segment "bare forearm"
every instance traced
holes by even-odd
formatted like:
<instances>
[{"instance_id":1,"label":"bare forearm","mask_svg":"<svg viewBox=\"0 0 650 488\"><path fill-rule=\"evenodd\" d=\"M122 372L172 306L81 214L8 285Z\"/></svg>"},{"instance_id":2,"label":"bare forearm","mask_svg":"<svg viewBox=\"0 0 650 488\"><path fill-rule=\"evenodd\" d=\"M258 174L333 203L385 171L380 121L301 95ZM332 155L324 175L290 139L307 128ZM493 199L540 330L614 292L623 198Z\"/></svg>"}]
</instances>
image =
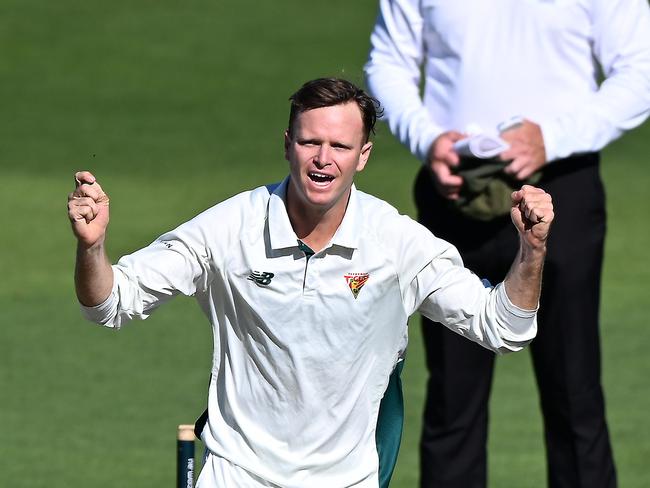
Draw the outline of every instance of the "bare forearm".
<instances>
[{"instance_id":1,"label":"bare forearm","mask_svg":"<svg viewBox=\"0 0 650 488\"><path fill-rule=\"evenodd\" d=\"M77 251L75 271L75 285L78 299L84 306L94 306L103 303L110 295L113 284L113 272L104 247L106 232L109 220L109 199L92 173L85 171L75 173L75 189L68 197L68 216L72 226L72 230L77 240Z\"/></svg>"},{"instance_id":2,"label":"bare forearm","mask_svg":"<svg viewBox=\"0 0 650 488\"><path fill-rule=\"evenodd\" d=\"M104 247L103 243L87 248L79 244L77 247L77 253L75 271L75 284L77 297L80 303L86 306L94 306L103 303L109 296L111 292L113 284L113 271Z\"/></svg>"},{"instance_id":3,"label":"bare forearm","mask_svg":"<svg viewBox=\"0 0 650 488\"><path fill-rule=\"evenodd\" d=\"M541 290L542 274L544 261L546 253L545 247L536 249L530 249L520 244L520 249L504 281L506 292L511 302L519 308L527 310L534 310L538 307Z\"/></svg>"},{"instance_id":4,"label":"bare forearm","mask_svg":"<svg viewBox=\"0 0 650 488\"><path fill-rule=\"evenodd\" d=\"M543 266L546 254L546 245L551 224L554 219L553 206L551 196L541 189L524 184L520 190L513 192L511 215L512 221L519 234L519 251L504 282L506 291L511 302L519 308L527 310L537 310L540 296Z\"/></svg>"}]
</instances>

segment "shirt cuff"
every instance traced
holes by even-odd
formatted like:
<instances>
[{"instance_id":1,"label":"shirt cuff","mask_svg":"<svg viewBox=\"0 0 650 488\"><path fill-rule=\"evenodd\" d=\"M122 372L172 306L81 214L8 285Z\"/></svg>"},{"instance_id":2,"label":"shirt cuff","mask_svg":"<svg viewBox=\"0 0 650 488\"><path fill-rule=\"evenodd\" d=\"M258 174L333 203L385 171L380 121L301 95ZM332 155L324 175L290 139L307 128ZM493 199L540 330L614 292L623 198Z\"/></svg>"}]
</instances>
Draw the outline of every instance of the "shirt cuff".
<instances>
[{"instance_id":1,"label":"shirt cuff","mask_svg":"<svg viewBox=\"0 0 650 488\"><path fill-rule=\"evenodd\" d=\"M509 340L521 340L521 338L530 336L532 331L532 337L535 333L536 316L539 305L533 310L529 310L523 309L513 304L509 298L505 289L505 285L501 282L496 288L496 311L500 324L508 324L507 329L509 333L506 338Z\"/></svg>"},{"instance_id":2,"label":"shirt cuff","mask_svg":"<svg viewBox=\"0 0 650 488\"><path fill-rule=\"evenodd\" d=\"M114 280L113 287L109 296L100 304L93 306L86 306L80 303L79 304L82 316L86 319L95 323L110 327L115 327L110 323L109 323L114 315L114 312L117 308L118 301L116 280Z\"/></svg>"},{"instance_id":3,"label":"shirt cuff","mask_svg":"<svg viewBox=\"0 0 650 488\"><path fill-rule=\"evenodd\" d=\"M538 123L542 133L547 162L551 162L556 160L565 158L570 156L573 152L571 148L571 141L563 131L562 125L557 118L553 121L544 121Z\"/></svg>"},{"instance_id":4,"label":"shirt cuff","mask_svg":"<svg viewBox=\"0 0 650 488\"><path fill-rule=\"evenodd\" d=\"M418 143L415 151L415 155L419 158L423 165L428 166L431 149L434 142L437 138L443 132L435 130L422 135Z\"/></svg>"}]
</instances>

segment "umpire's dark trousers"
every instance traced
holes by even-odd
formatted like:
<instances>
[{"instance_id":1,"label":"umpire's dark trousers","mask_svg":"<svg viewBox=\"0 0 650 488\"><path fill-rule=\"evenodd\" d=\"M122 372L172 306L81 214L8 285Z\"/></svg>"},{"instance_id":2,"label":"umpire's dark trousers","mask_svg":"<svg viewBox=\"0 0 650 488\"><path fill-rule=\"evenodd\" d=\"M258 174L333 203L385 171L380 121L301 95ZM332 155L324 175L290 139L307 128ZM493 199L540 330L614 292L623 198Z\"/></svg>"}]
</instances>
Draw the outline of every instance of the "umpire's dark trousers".
<instances>
[{"instance_id":1,"label":"umpire's dark trousers","mask_svg":"<svg viewBox=\"0 0 650 488\"><path fill-rule=\"evenodd\" d=\"M548 244L538 322L538 335L530 347L541 403L544 422L549 486L555 488L595 488L616 486L616 475L606 422L602 388L598 320L601 271L606 220L604 191L599 172L598 154L588 154L554 162L546 167L539 186L552 195L556 214ZM488 405L495 354L425 319L423 329L429 375L421 445L421 488L476 488L486 486L487 456ZM518 238L509 216L486 222L464 218L452 210L434 190L429 173L423 169L416 180L415 195L420 221L436 235L454 244L459 250L467 267L495 284L503 280L518 249Z\"/></svg>"}]
</instances>

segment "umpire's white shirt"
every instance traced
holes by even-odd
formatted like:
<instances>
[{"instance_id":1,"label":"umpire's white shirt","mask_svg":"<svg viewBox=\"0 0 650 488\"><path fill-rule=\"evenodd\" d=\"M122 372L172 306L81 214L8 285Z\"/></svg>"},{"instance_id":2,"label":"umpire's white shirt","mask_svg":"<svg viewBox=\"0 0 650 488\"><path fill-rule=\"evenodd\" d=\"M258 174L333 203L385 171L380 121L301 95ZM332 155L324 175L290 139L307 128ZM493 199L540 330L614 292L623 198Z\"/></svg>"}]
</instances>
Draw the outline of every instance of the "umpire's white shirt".
<instances>
[{"instance_id":1,"label":"umpire's white shirt","mask_svg":"<svg viewBox=\"0 0 650 488\"><path fill-rule=\"evenodd\" d=\"M391 131L423 161L427 159L432 142L445 130L496 132L497 124L514 116L525 116L541 126L548 161L563 158L576 153L597 151L627 130L640 124L650 115L650 9L646 0L380 0L379 13L371 38L372 49L365 70L369 89L382 103ZM598 83L601 68L606 80ZM424 82L422 97L419 90L421 78Z\"/></svg>"},{"instance_id":2,"label":"umpire's white shirt","mask_svg":"<svg viewBox=\"0 0 650 488\"><path fill-rule=\"evenodd\" d=\"M200 478L200 486L377 487L379 467L374 435L379 406L390 375L407 346L407 317L418 311L499 353L520 349L534 337L536 330L535 312L524 311L510 304L502 285L486 289L480 279L464 268L456 249L384 202L353 188L345 216L331 242L308 260L298 244L285 207L287 179L272 192L265 186L232 197L166 234L147 247L121 259L113 268L115 277L112 295L98 307L82 308L89 319L110 327L119 327L131 318L145 318L159 305L177 294L194 295L213 326L214 350L208 405L209 419L202 437L211 454Z\"/></svg>"}]
</instances>

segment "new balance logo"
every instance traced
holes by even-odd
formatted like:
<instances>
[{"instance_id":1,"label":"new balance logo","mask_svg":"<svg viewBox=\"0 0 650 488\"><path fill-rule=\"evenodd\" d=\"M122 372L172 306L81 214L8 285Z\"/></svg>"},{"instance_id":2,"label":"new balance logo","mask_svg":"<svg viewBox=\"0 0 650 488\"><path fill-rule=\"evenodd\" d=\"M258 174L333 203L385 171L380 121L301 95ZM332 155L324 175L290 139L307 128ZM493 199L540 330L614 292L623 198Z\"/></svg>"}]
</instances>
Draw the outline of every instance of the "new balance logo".
<instances>
[{"instance_id":1,"label":"new balance logo","mask_svg":"<svg viewBox=\"0 0 650 488\"><path fill-rule=\"evenodd\" d=\"M252 271L250 275L248 276L248 280L254 281L256 284L260 285L265 286L270 284L273 277L274 277L274 273L264 272Z\"/></svg>"}]
</instances>

